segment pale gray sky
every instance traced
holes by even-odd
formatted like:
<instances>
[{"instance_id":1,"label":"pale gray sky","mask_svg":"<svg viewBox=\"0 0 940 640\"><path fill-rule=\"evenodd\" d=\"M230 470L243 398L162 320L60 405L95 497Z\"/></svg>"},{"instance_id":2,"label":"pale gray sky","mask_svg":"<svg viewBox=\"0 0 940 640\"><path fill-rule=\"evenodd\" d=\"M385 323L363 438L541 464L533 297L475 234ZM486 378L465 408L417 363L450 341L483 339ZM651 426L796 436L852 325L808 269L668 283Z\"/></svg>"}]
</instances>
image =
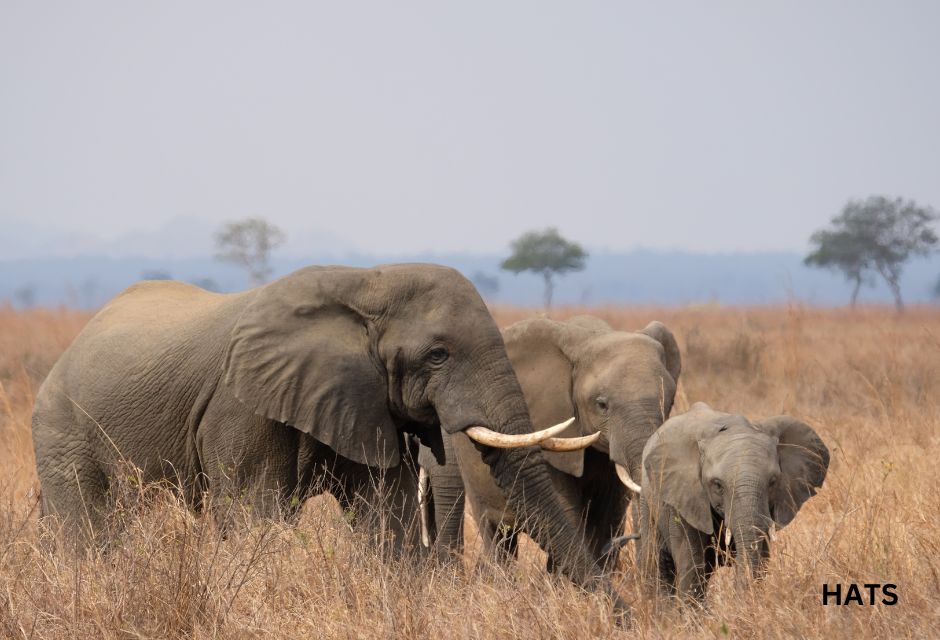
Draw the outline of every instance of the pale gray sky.
<instances>
[{"instance_id":1,"label":"pale gray sky","mask_svg":"<svg viewBox=\"0 0 940 640\"><path fill-rule=\"evenodd\" d=\"M796 249L851 196L897 193L940 208L940 2L427 2L51 2L0 0L0 218L112 238L187 215L215 222L256 213L266 216L290 232L313 228L363 251L394 253L430 249L496 251L525 229L552 225L589 246L601 248L666 247L709 251Z\"/></svg>"}]
</instances>

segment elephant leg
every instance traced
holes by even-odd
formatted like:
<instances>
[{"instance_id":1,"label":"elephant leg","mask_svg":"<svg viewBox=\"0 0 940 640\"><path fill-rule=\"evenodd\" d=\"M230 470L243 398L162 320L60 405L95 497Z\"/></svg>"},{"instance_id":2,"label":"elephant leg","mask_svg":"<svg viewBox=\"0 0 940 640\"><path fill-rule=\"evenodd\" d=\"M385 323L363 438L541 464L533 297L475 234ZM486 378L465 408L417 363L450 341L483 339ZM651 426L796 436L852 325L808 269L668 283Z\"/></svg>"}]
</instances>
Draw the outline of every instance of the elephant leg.
<instances>
[{"instance_id":1,"label":"elephant leg","mask_svg":"<svg viewBox=\"0 0 940 640\"><path fill-rule=\"evenodd\" d=\"M217 521L224 531L230 527L240 518L290 518L298 509L303 497L296 494L298 487L297 457L299 432L286 428L282 424L246 413L243 408L229 403L218 403L209 405L197 441L197 450L204 477L208 480L210 506Z\"/></svg>"},{"instance_id":2,"label":"elephant leg","mask_svg":"<svg viewBox=\"0 0 940 640\"><path fill-rule=\"evenodd\" d=\"M385 558L395 558L420 555L420 514L418 502L418 478L417 465L405 459L396 467L380 470L346 460L343 469L334 471L339 479L341 488L336 497L344 511L344 515L356 530L365 532L371 545Z\"/></svg>"},{"instance_id":3,"label":"elephant leg","mask_svg":"<svg viewBox=\"0 0 940 640\"><path fill-rule=\"evenodd\" d=\"M650 507L646 499L640 496L634 509L634 528L640 535L637 545L636 560L640 577L650 595L658 592L673 596L676 574L675 562L667 547L668 535L668 527L661 527L661 523L669 521L673 516L669 507L663 507L664 511L658 514L656 519L651 517Z\"/></svg>"},{"instance_id":4,"label":"elephant leg","mask_svg":"<svg viewBox=\"0 0 940 640\"><path fill-rule=\"evenodd\" d=\"M705 534L672 519L669 528L669 548L675 567L675 583L676 595L681 599L688 602L704 603L707 582L712 568L707 561L707 550L710 539Z\"/></svg>"},{"instance_id":5,"label":"elephant leg","mask_svg":"<svg viewBox=\"0 0 940 640\"><path fill-rule=\"evenodd\" d=\"M394 536L393 545L395 555L400 556L404 554L415 556L421 552L420 535L420 508L418 502L418 467L415 459L409 459L392 470L394 477L390 487L391 494L389 502L390 508L389 518L390 528Z\"/></svg>"},{"instance_id":6,"label":"elephant leg","mask_svg":"<svg viewBox=\"0 0 940 640\"><path fill-rule=\"evenodd\" d=\"M75 459L53 468L40 469L41 495L41 516L52 516L60 522L68 540L82 548L94 544L102 538L106 524L108 482L106 474L91 460L83 456L76 456Z\"/></svg>"},{"instance_id":7,"label":"elephant leg","mask_svg":"<svg viewBox=\"0 0 940 640\"><path fill-rule=\"evenodd\" d=\"M428 502L424 507L423 516L426 515L432 551L440 561L450 561L463 551L463 529L465 505L465 491L459 468L449 435L443 438L444 460L442 464L428 447L422 445L419 452L419 463L427 475L430 491L426 498Z\"/></svg>"},{"instance_id":8,"label":"elephant leg","mask_svg":"<svg viewBox=\"0 0 940 640\"><path fill-rule=\"evenodd\" d=\"M95 543L105 526L105 516L107 512L108 478L97 461L91 444L86 441L69 442L68 446L61 444L62 440L49 433L49 429L37 419L34 419L34 439L38 472L41 488L41 516L55 518L60 523L69 542L83 548Z\"/></svg>"},{"instance_id":9,"label":"elephant leg","mask_svg":"<svg viewBox=\"0 0 940 640\"><path fill-rule=\"evenodd\" d=\"M433 548L440 560L445 561L451 560L463 552L464 513L465 507L464 489L462 483L455 485L444 483L435 486L432 479L432 500L431 505L435 523L436 537L433 544Z\"/></svg>"},{"instance_id":10,"label":"elephant leg","mask_svg":"<svg viewBox=\"0 0 940 640\"><path fill-rule=\"evenodd\" d=\"M661 548L654 551L654 559L656 566L653 579L655 582L654 589L668 596L675 596L677 592L676 581L677 572L676 563L671 553L668 549Z\"/></svg>"},{"instance_id":11,"label":"elephant leg","mask_svg":"<svg viewBox=\"0 0 940 640\"><path fill-rule=\"evenodd\" d=\"M610 540L623 534L627 510L629 503L626 497L620 492L606 492L594 494L588 504L585 525L586 540L593 552L594 557L605 573L612 571L616 566L619 559L620 546L609 547Z\"/></svg>"}]
</instances>

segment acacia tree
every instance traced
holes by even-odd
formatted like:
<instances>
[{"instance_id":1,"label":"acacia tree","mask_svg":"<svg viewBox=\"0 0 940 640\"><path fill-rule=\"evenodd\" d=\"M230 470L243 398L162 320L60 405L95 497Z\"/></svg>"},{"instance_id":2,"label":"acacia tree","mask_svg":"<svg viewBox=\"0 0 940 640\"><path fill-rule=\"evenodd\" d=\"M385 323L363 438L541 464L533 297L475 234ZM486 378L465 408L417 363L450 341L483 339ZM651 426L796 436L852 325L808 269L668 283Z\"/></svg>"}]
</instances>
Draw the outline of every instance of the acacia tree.
<instances>
[{"instance_id":1,"label":"acacia tree","mask_svg":"<svg viewBox=\"0 0 940 640\"><path fill-rule=\"evenodd\" d=\"M270 256L272 250L283 244L286 238L284 233L281 229L261 218L254 217L226 223L216 235L217 259L233 263L246 269L248 273L251 286L258 286L266 282L271 273Z\"/></svg>"},{"instance_id":2,"label":"acacia tree","mask_svg":"<svg viewBox=\"0 0 940 640\"><path fill-rule=\"evenodd\" d=\"M913 256L929 254L939 240L931 225L938 215L932 208L919 206L913 201L899 198L891 199L881 196L872 196L864 200L852 200L847 203L840 214L832 218L830 228L816 231L809 240L816 247L804 260L805 264L841 271L854 285L851 302L854 307L862 283L871 283L875 274L880 275L890 287L898 312L904 311L899 281L905 263Z\"/></svg>"},{"instance_id":3,"label":"acacia tree","mask_svg":"<svg viewBox=\"0 0 940 640\"><path fill-rule=\"evenodd\" d=\"M862 284L874 285L874 281L869 271L871 267L863 247L858 246L858 239L844 230L827 230L818 230L811 236L810 242L818 247L804 259L804 264L841 271L845 278L853 283L853 288L850 300L850 306L855 307Z\"/></svg>"},{"instance_id":4,"label":"acacia tree","mask_svg":"<svg viewBox=\"0 0 940 640\"><path fill-rule=\"evenodd\" d=\"M546 310L550 309L554 286L554 277L572 271L578 271L584 268L587 254L582 247L561 237L556 228L548 228L543 231L529 231L511 243L512 255L502 262L501 268L517 274L523 271L530 271L541 275L545 283L544 297Z\"/></svg>"},{"instance_id":5,"label":"acacia tree","mask_svg":"<svg viewBox=\"0 0 940 640\"><path fill-rule=\"evenodd\" d=\"M497 277L486 273L482 271L477 271L471 276L471 281L485 299L496 295L499 291L499 281Z\"/></svg>"}]
</instances>

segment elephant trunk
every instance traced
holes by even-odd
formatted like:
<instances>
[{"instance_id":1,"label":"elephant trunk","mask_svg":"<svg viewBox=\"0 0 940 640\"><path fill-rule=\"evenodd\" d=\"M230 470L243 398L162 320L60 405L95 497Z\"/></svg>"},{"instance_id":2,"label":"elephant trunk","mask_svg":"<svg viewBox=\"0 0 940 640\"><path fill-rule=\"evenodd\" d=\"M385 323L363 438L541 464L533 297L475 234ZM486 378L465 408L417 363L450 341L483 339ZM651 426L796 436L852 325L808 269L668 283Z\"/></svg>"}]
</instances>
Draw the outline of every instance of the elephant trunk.
<instances>
[{"instance_id":1,"label":"elephant trunk","mask_svg":"<svg viewBox=\"0 0 940 640\"><path fill-rule=\"evenodd\" d=\"M594 580L598 573L577 532L577 514L572 506L565 506L558 496L551 478L548 464L538 446L516 449L497 449L477 445L497 484L505 495L510 508L529 535L554 559L556 565L577 584L586 585ZM532 428L525 421L505 421L501 426L506 429L518 432Z\"/></svg>"},{"instance_id":2,"label":"elephant trunk","mask_svg":"<svg viewBox=\"0 0 940 640\"><path fill-rule=\"evenodd\" d=\"M586 585L595 581L599 573L578 533L576 508L565 506L554 488L548 463L538 446L502 449L475 443L494 480L506 497L509 507L529 534L556 562L561 571L576 583ZM447 396L442 396L442 404L435 403L443 426L449 433L478 423L500 433L514 435L534 432L523 393L508 359L503 356L482 359L491 365L471 371L467 380L451 379L450 383L475 390L477 394L473 409L469 403L454 405Z\"/></svg>"},{"instance_id":3,"label":"elephant trunk","mask_svg":"<svg viewBox=\"0 0 940 640\"><path fill-rule=\"evenodd\" d=\"M560 572L579 585L599 590L609 595L619 615L627 615L629 608L596 565L579 533L577 508L565 505L555 490L548 463L538 446L504 449L473 442L519 523L543 550L547 552ZM534 430L523 393L508 358L495 354L481 354L480 360L490 365L469 370L463 379L453 375L434 403L443 428L450 434L480 424L500 433L513 435L530 434ZM473 390L472 402L458 393L446 393L450 390Z\"/></svg>"},{"instance_id":4,"label":"elephant trunk","mask_svg":"<svg viewBox=\"0 0 940 640\"><path fill-rule=\"evenodd\" d=\"M663 413L658 401L638 401L632 405L629 411L629 417L625 425L610 429L610 457L613 462L624 467L628 472L633 482L640 484L642 477L642 456L646 443L659 426L663 423Z\"/></svg>"},{"instance_id":5,"label":"elephant trunk","mask_svg":"<svg viewBox=\"0 0 940 640\"><path fill-rule=\"evenodd\" d=\"M769 557L768 534L771 523L766 492L741 486L739 482L739 487L734 496L733 504L726 521L733 537L736 560L736 579L739 584L746 585L749 581L762 577L765 570L766 562Z\"/></svg>"}]
</instances>

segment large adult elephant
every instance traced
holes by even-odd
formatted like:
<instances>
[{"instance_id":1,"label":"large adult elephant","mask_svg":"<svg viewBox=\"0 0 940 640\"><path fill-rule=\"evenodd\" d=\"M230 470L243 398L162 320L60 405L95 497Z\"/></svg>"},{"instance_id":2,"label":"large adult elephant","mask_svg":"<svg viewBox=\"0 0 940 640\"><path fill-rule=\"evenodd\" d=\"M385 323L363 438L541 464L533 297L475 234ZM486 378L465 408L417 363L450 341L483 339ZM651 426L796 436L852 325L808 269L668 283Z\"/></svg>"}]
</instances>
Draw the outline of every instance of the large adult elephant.
<instances>
[{"instance_id":1,"label":"large adult elephant","mask_svg":"<svg viewBox=\"0 0 940 640\"><path fill-rule=\"evenodd\" d=\"M654 321L638 332L613 330L605 321L591 316L580 316L563 323L541 318L519 322L504 330L505 345L534 421L556 421L575 414L577 420L563 434L592 442L589 448L544 453L551 466L552 485L566 510L580 519L580 530L595 563L606 569L617 561L618 547L609 543L622 533L626 511L633 492L638 492L643 449L648 439L670 414L681 369L680 353L673 334L662 324ZM421 461L429 480L433 517L428 518L438 534L434 544L441 555L461 548L462 495L454 491L455 478L461 481L488 553L500 559L516 555L517 534L527 526L475 455L473 445L462 433L445 434L457 454L442 465L422 453ZM558 563L549 553L549 568ZM556 449L567 449L566 443L559 443Z\"/></svg>"},{"instance_id":2,"label":"large adult elephant","mask_svg":"<svg viewBox=\"0 0 940 640\"><path fill-rule=\"evenodd\" d=\"M255 488L259 509L287 510L310 493L327 489L347 505L357 495L369 497L379 469L393 490L390 522L401 521L398 546L410 544L405 527L416 513L416 477L406 434L415 434L443 461L440 433L471 433L500 447L543 439L558 430L536 434L498 329L474 287L454 270L432 265L393 265L367 269L312 266L245 293L221 295L176 282L146 282L129 287L96 315L58 361L37 395L33 423L34 446L42 491L42 511L86 528L97 529L106 511L111 465L120 458L141 468L144 480L171 479L186 488L218 487ZM610 590L609 583L596 577L589 554L578 539L576 523L552 489L548 464L536 446L517 449L478 445L474 456L486 465L510 505L535 523L534 536L541 546L562 558L564 572L576 582Z\"/></svg>"}]
</instances>

